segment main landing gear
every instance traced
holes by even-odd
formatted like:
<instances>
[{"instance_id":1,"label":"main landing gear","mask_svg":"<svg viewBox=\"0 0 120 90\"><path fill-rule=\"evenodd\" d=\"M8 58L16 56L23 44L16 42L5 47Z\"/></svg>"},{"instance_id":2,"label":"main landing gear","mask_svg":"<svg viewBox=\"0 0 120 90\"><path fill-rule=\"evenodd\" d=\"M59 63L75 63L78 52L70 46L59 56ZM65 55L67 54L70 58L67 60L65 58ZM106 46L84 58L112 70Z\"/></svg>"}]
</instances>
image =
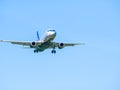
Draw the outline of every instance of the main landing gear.
<instances>
[{"instance_id":1,"label":"main landing gear","mask_svg":"<svg viewBox=\"0 0 120 90\"><path fill-rule=\"evenodd\" d=\"M57 51L53 49L51 52L53 54L57 53L55 52Z\"/></svg>"},{"instance_id":2,"label":"main landing gear","mask_svg":"<svg viewBox=\"0 0 120 90\"><path fill-rule=\"evenodd\" d=\"M37 51L35 48L34 53L38 53L38 49Z\"/></svg>"},{"instance_id":3,"label":"main landing gear","mask_svg":"<svg viewBox=\"0 0 120 90\"><path fill-rule=\"evenodd\" d=\"M51 53L54 54L56 53L55 46L54 44L53 46L53 51L52 49Z\"/></svg>"}]
</instances>

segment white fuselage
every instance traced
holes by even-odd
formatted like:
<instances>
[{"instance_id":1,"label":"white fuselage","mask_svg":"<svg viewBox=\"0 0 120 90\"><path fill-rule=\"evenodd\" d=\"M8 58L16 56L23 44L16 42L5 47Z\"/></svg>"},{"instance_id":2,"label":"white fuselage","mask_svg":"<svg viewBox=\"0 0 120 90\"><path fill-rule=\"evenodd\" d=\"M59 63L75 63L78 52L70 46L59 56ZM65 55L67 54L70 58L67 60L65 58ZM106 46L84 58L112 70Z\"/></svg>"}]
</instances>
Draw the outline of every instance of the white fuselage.
<instances>
[{"instance_id":1,"label":"white fuselage","mask_svg":"<svg viewBox=\"0 0 120 90\"><path fill-rule=\"evenodd\" d=\"M42 42L49 42L53 40L54 40L54 39L56 35L56 34L55 30L48 30L40 40Z\"/></svg>"},{"instance_id":2,"label":"white fuselage","mask_svg":"<svg viewBox=\"0 0 120 90\"><path fill-rule=\"evenodd\" d=\"M49 30L46 32L45 33L41 39L38 41L43 43L42 44L38 46L37 47L36 49L40 52L45 50L46 49L50 47L51 40L52 41L53 41L56 35L56 34L55 30Z\"/></svg>"}]
</instances>

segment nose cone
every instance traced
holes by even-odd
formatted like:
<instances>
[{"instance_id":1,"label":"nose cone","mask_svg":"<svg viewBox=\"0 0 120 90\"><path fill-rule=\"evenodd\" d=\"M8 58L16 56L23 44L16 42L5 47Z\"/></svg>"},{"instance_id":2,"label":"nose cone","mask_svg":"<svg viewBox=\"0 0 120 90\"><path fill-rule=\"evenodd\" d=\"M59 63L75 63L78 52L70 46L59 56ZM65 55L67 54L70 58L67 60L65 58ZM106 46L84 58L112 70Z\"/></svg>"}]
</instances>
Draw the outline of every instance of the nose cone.
<instances>
[{"instance_id":1,"label":"nose cone","mask_svg":"<svg viewBox=\"0 0 120 90\"><path fill-rule=\"evenodd\" d=\"M54 30L49 30L48 33L49 35L56 36L56 31Z\"/></svg>"},{"instance_id":2,"label":"nose cone","mask_svg":"<svg viewBox=\"0 0 120 90\"><path fill-rule=\"evenodd\" d=\"M53 34L54 35L56 36L56 31L54 31Z\"/></svg>"}]
</instances>

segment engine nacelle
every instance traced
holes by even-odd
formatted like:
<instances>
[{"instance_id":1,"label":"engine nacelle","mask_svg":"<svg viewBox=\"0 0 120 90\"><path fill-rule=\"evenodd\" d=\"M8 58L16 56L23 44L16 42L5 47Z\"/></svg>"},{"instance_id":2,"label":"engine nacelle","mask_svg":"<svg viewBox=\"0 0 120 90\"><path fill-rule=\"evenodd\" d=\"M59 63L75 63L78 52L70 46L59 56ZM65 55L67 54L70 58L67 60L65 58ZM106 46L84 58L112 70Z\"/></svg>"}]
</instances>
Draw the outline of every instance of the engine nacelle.
<instances>
[{"instance_id":1,"label":"engine nacelle","mask_svg":"<svg viewBox=\"0 0 120 90\"><path fill-rule=\"evenodd\" d=\"M32 42L31 45L34 46L37 44L34 42Z\"/></svg>"},{"instance_id":2,"label":"engine nacelle","mask_svg":"<svg viewBox=\"0 0 120 90\"><path fill-rule=\"evenodd\" d=\"M32 49L36 44L36 42L32 42L30 46Z\"/></svg>"},{"instance_id":3,"label":"engine nacelle","mask_svg":"<svg viewBox=\"0 0 120 90\"><path fill-rule=\"evenodd\" d=\"M60 49L64 48L64 43L59 43L58 46L59 50Z\"/></svg>"}]
</instances>

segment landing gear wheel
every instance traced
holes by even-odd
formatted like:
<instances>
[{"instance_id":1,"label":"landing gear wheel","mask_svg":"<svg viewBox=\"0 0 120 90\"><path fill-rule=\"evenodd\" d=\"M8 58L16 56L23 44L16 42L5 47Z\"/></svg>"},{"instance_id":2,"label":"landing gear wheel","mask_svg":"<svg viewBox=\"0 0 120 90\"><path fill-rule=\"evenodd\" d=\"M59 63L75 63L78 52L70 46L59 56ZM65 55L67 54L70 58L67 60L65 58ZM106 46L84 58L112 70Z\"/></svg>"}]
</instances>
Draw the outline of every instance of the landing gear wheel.
<instances>
[{"instance_id":1,"label":"landing gear wheel","mask_svg":"<svg viewBox=\"0 0 120 90\"><path fill-rule=\"evenodd\" d=\"M54 53L56 53L56 50L54 50Z\"/></svg>"},{"instance_id":2,"label":"landing gear wheel","mask_svg":"<svg viewBox=\"0 0 120 90\"><path fill-rule=\"evenodd\" d=\"M51 53L54 54L56 53L56 50L52 50Z\"/></svg>"},{"instance_id":3,"label":"landing gear wheel","mask_svg":"<svg viewBox=\"0 0 120 90\"><path fill-rule=\"evenodd\" d=\"M38 53L38 50L34 50L34 53Z\"/></svg>"}]
</instances>

